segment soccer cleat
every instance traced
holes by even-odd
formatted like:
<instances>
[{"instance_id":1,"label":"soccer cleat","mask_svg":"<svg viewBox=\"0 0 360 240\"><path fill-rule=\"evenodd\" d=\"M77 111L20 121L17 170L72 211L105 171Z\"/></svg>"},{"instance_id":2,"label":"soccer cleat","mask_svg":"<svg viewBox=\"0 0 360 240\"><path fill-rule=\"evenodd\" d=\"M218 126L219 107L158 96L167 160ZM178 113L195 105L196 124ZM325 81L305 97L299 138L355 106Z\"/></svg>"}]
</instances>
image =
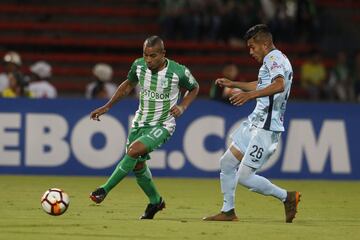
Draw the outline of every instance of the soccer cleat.
<instances>
[{"instance_id":1,"label":"soccer cleat","mask_svg":"<svg viewBox=\"0 0 360 240\"><path fill-rule=\"evenodd\" d=\"M155 214L159 211L160 211L165 208L165 203L163 199L161 198L160 197L160 202L157 204L148 204L146 209L144 213L140 218L141 219L153 219Z\"/></svg>"},{"instance_id":2,"label":"soccer cleat","mask_svg":"<svg viewBox=\"0 0 360 240\"><path fill-rule=\"evenodd\" d=\"M107 194L104 189L105 188L97 188L96 190L90 193L90 199L96 203L98 204L102 202L105 198Z\"/></svg>"},{"instance_id":3,"label":"soccer cleat","mask_svg":"<svg viewBox=\"0 0 360 240\"><path fill-rule=\"evenodd\" d=\"M292 223L293 219L294 219L297 212L297 208L298 204L300 201L301 193L296 191L292 191L294 192L287 192L287 194L286 201L284 202L286 221L286 223Z\"/></svg>"},{"instance_id":4,"label":"soccer cleat","mask_svg":"<svg viewBox=\"0 0 360 240\"><path fill-rule=\"evenodd\" d=\"M218 214L212 216L204 217L203 220L206 221L237 221L239 220L235 213L234 209L232 209L227 212L221 212Z\"/></svg>"}]
</instances>

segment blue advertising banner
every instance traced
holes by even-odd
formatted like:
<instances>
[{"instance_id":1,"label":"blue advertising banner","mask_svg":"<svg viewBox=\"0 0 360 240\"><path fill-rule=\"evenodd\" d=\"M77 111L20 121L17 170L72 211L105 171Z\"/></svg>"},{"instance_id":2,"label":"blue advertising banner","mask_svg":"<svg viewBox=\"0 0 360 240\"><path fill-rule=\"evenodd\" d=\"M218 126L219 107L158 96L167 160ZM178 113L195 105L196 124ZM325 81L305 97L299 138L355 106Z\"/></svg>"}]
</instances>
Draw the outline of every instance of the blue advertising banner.
<instances>
[{"instance_id":1,"label":"blue advertising banner","mask_svg":"<svg viewBox=\"0 0 360 240\"><path fill-rule=\"evenodd\" d=\"M0 174L35 174L58 175L109 175L124 154L127 135L134 114L137 109L138 100L127 99L120 102L97 122L89 119L89 114L93 109L102 105L104 101L76 99L42 100L14 99L0 99ZM272 178L309 179L360 179L360 164L357 159L360 154L360 148L357 140L360 133L360 106L355 104L295 103L289 102L285 118L285 131L278 149L261 170L262 175ZM196 100L177 121L176 131L169 141L151 154L152 159L147 162L155 176L187 177L219 177L219 159L231 141L228 136L253 109L254 102L238 107L208 100Z\"/></svg>"}]
</instances>

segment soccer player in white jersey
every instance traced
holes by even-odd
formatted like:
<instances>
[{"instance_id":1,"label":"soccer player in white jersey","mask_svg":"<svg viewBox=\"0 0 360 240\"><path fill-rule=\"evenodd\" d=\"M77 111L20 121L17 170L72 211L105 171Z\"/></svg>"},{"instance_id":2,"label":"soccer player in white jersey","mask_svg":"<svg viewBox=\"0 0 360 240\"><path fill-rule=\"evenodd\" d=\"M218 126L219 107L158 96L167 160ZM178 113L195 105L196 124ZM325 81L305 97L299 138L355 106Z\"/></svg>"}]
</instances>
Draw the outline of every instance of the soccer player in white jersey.
<instances>
[{"instance_id":1,"label":"soccer player in white jersey","mask_svg":"<svg viewBox=\"0 0 360 240\"><path fill-rule=\"evenodd\" d=\"M271 33L266 25L258 24L249 29L245 35L245 39L250 50L250 55L258 62L262 64L260 68L257 81L249 82L234 82L224 78L217 79L216 83L223 87L238 88L244 90L230 97L231 103L236 106L240 106L244 104L249 100L256 99L257 103L255 109L249 116L232 135L232 144L223 155L220 160L220 166L221 170L220 174L221 188L223 195L223 205L220 213L215 215L203 218L203 220L212 221L237 221L234 204L236 187L238 183L246 187L251 191L266 195L272 196L283 202L285 207L285 218L286 222L291 223L295 217L297 210L297 206L300 199L300 193L296 191L289 192L275 185L265 178L257 174L257 172L275 151L282 132L284 129L283 125L286 103L289 96L292 80L293 72L292 67L287 57L274 46Z\"/></svg>"},{"instance_id":2,"label":"soccer player in white jersey","mask_svg":"<svg viewBox=\"0 0 360 240\"><path fill-rule=\"evenodd\" d=\"M165 203L155 187L150 170L146 164L146 160L150 159L149 153L160 146L168 140L175 130L175 118L180 116L197 96L199 89L198 83L186 67L169 59L165 58L165 52L163 40L157 36L152 36L145 40L143 47L143 57L135 60L132 65L126 80L119 86L114 94L108 102L103 106L91 112L91 119L98 120L100 116L107 112L118 101L127 95L134 89L136 85L140 85L139 106L132 123L132 127L129 133L126 149L126 153L109 178L106 183L102 185L90 194L90 199L97 203L102 202L111 189L115 187L130 171L134 172L138 184L148 197L150 202L144 212L140 219L153 219L154 215L165 207ZM180 103L178 103L181 87L188 91Z\"/></svg>"}]
</instances>

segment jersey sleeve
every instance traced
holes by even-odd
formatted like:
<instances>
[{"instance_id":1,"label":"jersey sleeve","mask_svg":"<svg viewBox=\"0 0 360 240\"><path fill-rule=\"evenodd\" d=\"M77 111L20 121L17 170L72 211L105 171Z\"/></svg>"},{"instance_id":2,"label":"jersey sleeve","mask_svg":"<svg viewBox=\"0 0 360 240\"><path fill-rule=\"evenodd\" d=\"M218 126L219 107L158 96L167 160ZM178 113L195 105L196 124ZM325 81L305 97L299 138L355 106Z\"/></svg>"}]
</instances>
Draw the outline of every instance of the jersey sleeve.
<instances>
[{"instance_id":1,"label":"jersey sleeve","mask_svg":"<svg viewBox=\"0 0 360 240\"><path fill-rule=\"evenodd\" d=\"M127 78L131 83L135 85L137 84L139 80L136 73L137 67L137 61L139 60L135 60L132 65L128 73Z\"/></svg>"},{"instance_id":2,"label":"jersey sleeve","mask_svg":"<svg viewBox=\"0 0 360 240\"><path fill-rule=\"evenodd\" d=\"M184 67L181 72L179 80L179 86L184 88L190 91L199 86L196 80L191 73L189 69L184 66Z\"/></svg>"},{"instance_id":3,"label":"jersey sleeve","mask_svg":"<svg viewBox=\"0 0 360 240\"><path fill-rule=\"evenodd\" d=\"M271 82L276 78L280 76L285 77L285 69L283 57L279 54L272 54L266 59L265 60L265 64L267 68L269 71Z\"/></svg>"}]
</instances>

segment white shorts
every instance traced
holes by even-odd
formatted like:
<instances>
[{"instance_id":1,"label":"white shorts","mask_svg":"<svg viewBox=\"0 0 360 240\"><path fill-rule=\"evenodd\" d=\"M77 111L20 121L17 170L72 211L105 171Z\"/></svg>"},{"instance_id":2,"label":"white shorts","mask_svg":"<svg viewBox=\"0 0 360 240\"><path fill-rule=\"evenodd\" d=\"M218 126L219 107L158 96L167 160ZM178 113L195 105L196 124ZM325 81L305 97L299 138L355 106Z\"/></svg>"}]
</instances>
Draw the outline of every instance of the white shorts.
<instances>
[{"instance_id":1,"label":"white shorts","mask_svg":"<svg viewBox=\"0 0 360 240\"><path fill-rule=\"evenodd\" d=\"M257 170L261 168L275 151L277 147L279 140L281 136L281 132L270 131L258 128L247 121L243 121L240 125L231 135L234 147L236 147L243 155L242 163L246 165Z\"/></svg>"}]
</instances>

